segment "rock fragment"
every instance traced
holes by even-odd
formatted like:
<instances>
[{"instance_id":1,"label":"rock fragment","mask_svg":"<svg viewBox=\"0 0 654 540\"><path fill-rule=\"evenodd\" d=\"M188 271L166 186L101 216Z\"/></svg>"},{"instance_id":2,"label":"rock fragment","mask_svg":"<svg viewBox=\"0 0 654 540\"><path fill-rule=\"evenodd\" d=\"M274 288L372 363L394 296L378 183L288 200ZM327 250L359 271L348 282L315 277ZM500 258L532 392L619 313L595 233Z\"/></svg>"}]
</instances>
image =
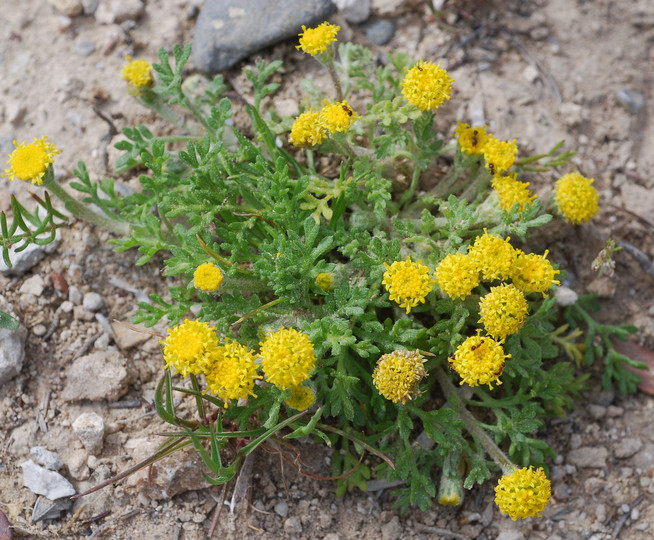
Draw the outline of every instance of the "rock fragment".
<instances>
[{"instance_id":1,"label":"rock fragment","mask_svg":"<svg viewBox=\"0 0 654 540\"><path fill-rule=\"evenodd\" d=\"M126 359L118 353L110 351L96 351L74 361L68 370L66 386L61 394L61 398L66 401L78 401L82 400L99 401L115 401L127 393L131 378L127 368Z\"/></svg>"},{"instance_id":2,"label":"rock fragment","mask_svg":"<svg viewBox=\"0 0 654 540\"><path fill-rule=\"evenodd\" d=\"M34 493L38 495L42 495L53 501L60 498L72 496L76 493L75 489L67 479L57 472L49 470L36 464L31 459L21 464L23 471L23 484Z\"/></svg>"},{"instance_id":3,"label":"rock fragment","mask_svg":"<svg viewBox=\"0 0 654 540\"><path fill-rule=\"evenodd\" d=\"M24 326L20 325L14 330L0 328L0 386L18 375L22 369L25 352L25 343L27 335L27 330Z\"/></svg>"},{"instance_id":4,"label":"rock fragment","mask_svg":"<svg viewBox=\"0 0 654 540\"><path fill-rule=\"evenodd\" d=\"M30 449L30 453L38 463L48 469L48 470L57 471L64 465L63 461L58 454L52 452L41 446L35 446Z\"/></svg>"},{"instance_id":5,"label":"rock fragment","mask_svg":"<svg viewBox=\"0 0 654 540\"><path fill-rule=\"evenodd\" d=\"M47 519L55 519L60 517L61 513L67 510L72 506L72 502L70 498L66 497L53 501L43 496L39 496L33 509L32 516L32 521L36 522Z\"/></svg>"},{"instance_id":6,"label":"rock fragment","mask_svg":"<svg viewBox=\"0 0 654 540\"><path fill-rule=\"evenodd\" d=\"M72 425L74 431L86 449L93 455L100 453L103 446L103 440L105 428L103 418L95 412L85 412L76 418Z\"/></svg>"}]
</instances>

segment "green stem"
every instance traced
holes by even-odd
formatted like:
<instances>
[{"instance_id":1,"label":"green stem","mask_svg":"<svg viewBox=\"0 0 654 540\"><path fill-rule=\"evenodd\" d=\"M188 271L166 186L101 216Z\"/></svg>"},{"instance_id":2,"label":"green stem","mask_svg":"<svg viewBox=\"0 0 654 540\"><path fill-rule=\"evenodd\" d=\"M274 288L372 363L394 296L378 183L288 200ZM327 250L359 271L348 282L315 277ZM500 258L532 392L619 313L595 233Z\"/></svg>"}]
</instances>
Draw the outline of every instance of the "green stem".
<instances>
[{"instance_id":1,"label":"green stem","mask_svg":"<svg viewBox=\"0 0 654 540\"><path fill-rule=\"evenodd\" d=\"M504 474L510 474L517 468L483 429L479 427L477 421L471 413L464 407L456 389L447 375L439 365L433 371L448 401L457 411L461 419L465 424L468 431L482 446L487 453L502 470Z\"/></svg>"},{"instance_id":2,"label":"green stem","mask_svg":"<svg viewBox=\"0 0 654 540\"><path fill-rule=\"evenodd\" d=\"M283 300L282 298L278 298L259 307L243 316L239 319L230 325L230 329L231 328L243 322L243 321L259 312L274 306L282 302Z\"/></svg>"},{"instance_id":3,"label":"green stem","mask_svg":"<svg viewBox=\"0 0 654 540\"><path fill-rule=\"evenodd\" d=\"M98 214L89 209L85 204L77 200L68 193L62 186L58 184L54 178L54 173L51 166L43 177L43 185L47 189L64 203L65 208L72 214L77 217L121 236L127 236L130 232L130 225L124 222L118 221L107 216Z\"/></svg>"},{"instance_id":4,"label":"green stem","mask_svg":"<svg viewBox=\"0 0 654 540\"><path fill-rule=\"evenodd\" d=\"M334 65L333 58L323 63L326 68L332 80L336 93L337 97L336 101L342 102L344 97L342 89L339 78Z\"/></svg>"}]
</instances>

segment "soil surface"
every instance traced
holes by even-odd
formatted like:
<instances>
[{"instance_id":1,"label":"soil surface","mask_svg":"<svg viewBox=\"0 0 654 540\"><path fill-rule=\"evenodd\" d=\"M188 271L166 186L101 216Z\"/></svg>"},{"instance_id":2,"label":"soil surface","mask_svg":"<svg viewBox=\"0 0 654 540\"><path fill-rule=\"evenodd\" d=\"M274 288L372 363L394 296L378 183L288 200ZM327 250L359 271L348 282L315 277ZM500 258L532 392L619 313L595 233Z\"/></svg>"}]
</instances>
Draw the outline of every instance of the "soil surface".
<instances>
[{"instance_id":1,"label":"soil surface","mask_svg":"<svg viewBox=\"0 0 654 540\"><path fill-rule=\"evenodd\" d=\"M375 6L399 6L385 16L398 25L390 44L380 47L368 43L361 29L335 15L331 20L343 26L339 39L369 44L382 62L387 52L402 50L417 58L443 62L456 82L454 95L436 119L451 136L456 120L485 124L501 139L516 138L522 155L545 152L562 139L565 149L578 151L572 165L594 181L601 194L601 215L579 228L554 222L535 240L534 251L550 249L550 258L569 272L566 284L580 293L594 291L602 297L604 320L638 325L637 343L654 346L654 276L625 249L616 254L616 276L598 279L589 266L609 236L636 248L647 259L654 259L654 136L652 82L654 70L654 6L650 0L611 1L555 0L496 2L446 1L437 17L428 2L376 1ZM111 336L104 321L129 321L139 295L165 291L161 260L138 268L136 252L113 253L109 235L80 221L64 231L58 249L20 277L0 277L0 292L29 332L23 373L0 388L0 508L14 528L14 538L206 539L222 489L204 485L192 455L182 455L161 469L150 487L143 474L76 501L59 519L31 522L36 496L23 485L22 463L30 458L30 448L40 445L62 456L64 474L80 492L128 468L159 444L164 426L152 411L152 393L159 376L160 356L157 338L115 325ZM300 474L274 451L256 453L245 504L223 510L214 538L349 538L611 539L649 539L654 535L654 398L644 393L627 396L601 390L601 371L594 368L583 398L567 418L549 422L547 431L539 434L559 455L550 465L554 499L541 518L512 522L495 508L491 484L468 493L462 507L397 513L389 490L334 496L334 484ZM143 123L157 133L163 125L129 96L120 74L126 55L156 61L158 48L190 42L199 0L147 0L144 14L134 23L99 25L92 16L65 17L54 7L69 4L62 0L22 0L14 10L5 2L0 33L0 146L3 154L12 150L11 140L29 141L46 133L62 152L56 164L63 183L69 181L78 160L85 160L93 179L111 175L121 128ZM77 402L73 393L86 391L70 379L70 367L82 356L97 352L104 362L126 366L120 398ZM269 102L289 115L300 96L298 81L303 76L325 77L311 58L296 51L293 43L283 43L258 54L267 59L282 58L287 66L282 87ZM105 424L104 448L91 454L81 444L71 425L84 412L98 412ZM300 443L296 448L306 473L329 476L330 451L322 447ZM0 210L9 211L11 193L28 205L30 185L5 182L0 187ZM528 178L539 195L546 199L556 178L569 170L557 170ZM248 93L240 65L226 73L226 78L240 93ZM87 292L99 293L103 305L89 310L81 301ZM45 284L41 291L24 284L38 274Z\"/></svg>"}]
</instances>

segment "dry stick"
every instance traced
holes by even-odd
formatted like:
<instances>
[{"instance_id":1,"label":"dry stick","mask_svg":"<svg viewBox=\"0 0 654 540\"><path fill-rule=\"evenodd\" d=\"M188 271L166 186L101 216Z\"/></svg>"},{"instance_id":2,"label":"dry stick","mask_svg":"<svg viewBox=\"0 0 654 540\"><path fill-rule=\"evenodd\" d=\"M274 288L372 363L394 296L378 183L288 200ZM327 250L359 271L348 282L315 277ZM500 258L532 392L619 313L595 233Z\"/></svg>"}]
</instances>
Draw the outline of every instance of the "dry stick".
<instances>
[{"instance_id":1,"label":"dry stick","mask_svg":"<svg viewBox=\"0 0 654 540\"><path fill-rule=\"evenodd\" d=\"M648 274L654 276L654 263L652 263L646 254L631 244L627 242L622 240L618 240L617 244L621 247L635 259Z\"/></svg>"},{"instance_id":2,"label":"dry stick","mask_svg":"<svg viewBox=\"0 0 654 540\"><path fill-rule=\"evenodd\" d=\"M214 514L210 528L208 532L208 537L212 538L220 518L225 501L226 497L227 489L227 482L223 486L220 499L217 503L215 509Z\"/></svg>"},{"instance_id":3,"label":"dry stick","mask_svg":"<svg viewBox=\"0 0 654 540\"><path fill-rule=\"evenodd\" d=\"M87 352L98 338L103 334L103 331L100 331L87 340L83 345L73 356L73 360L76 360Z\"/></svg>"}]
</instances>

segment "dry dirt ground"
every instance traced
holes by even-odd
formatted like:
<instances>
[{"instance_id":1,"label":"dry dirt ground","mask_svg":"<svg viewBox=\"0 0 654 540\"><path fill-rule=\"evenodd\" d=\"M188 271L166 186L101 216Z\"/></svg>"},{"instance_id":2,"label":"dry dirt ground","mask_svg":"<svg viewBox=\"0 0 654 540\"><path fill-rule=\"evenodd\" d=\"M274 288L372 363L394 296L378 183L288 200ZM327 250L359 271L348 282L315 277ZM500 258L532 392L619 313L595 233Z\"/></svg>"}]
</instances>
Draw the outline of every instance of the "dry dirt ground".
<instances>
[{"instance_id":1,"label":"dry dirt ground","mask_svg":"<svg viewBox=\"0 0 654 540\"><path fill-rule=\"evenodd\" d=\"M618 254L615 279L596 281L589 265L608 236L630 243L653 260L654 186L654 131L651 78L654 71L654 6L650 0L543 0L514 2L445 2L443 17L434 17L426 2L396 2L402 9L389 15L399 27L392 41L375 52L402 50L417 58L443 61L456 81L456 93L439 118L445 128L455 120L485 122L499 138L516 138L522 153L541 152L565 138L565 148L578 150L573 165L597 182L603 210L593 222L579 229L554 225L542 244L571 276L570 286L581 292L592 290L603 295L604 318L640 326L636 341L650 347L654 344L654 277L624 250ZM161 361L155 338L119 352L92 312L67 304L60 276L69 288L100 293L106 305L100 312L109 320L129 321L136 294L163 291L160 264L135 267L136 253L113 254L107 234L79 222L65 232L57 250L20 278L0 277L0 290L29 332L23 373L0 388L0 507L14 527L14 538L205 539L221 489L207 487L178 495L171 500L150 498L143 482L128 481L78 501L56 521L30 522L36 496L23 486L20 464L30 457L28 449L39 444L59 454L65 462L64 472L80 492L125 469L157 441L156 432L163 430L149 404ZM610 539L649 539L654 535L654 432L651 428L654 400L647 394L627 396L602 392L595 369L584 397L567 419L552 422L541 435L560 455L551 465L554 499L542 517L514 523L495 509L490 486L472 491L460 508L396 513L389 492L351 493L336 499L332 483L313 480L281 465L278 455L259 453L254 465L248 503L232 514L224 510L215 538L357 538ZM65 183L78 159L85 160L94 179L112 173L113 145L119 138L97 111L119 128L144 123L156 130L160 125L129 97L119 74L127 54L155 61L158 47L191 41L195 0L147 0L145 14L133 25L98 25L93 17L78 16L67 22L47 1L2 2L0 33L0 137L3 153L11 150L11 140L29 141L46 133L62 151L56 162ZM66 401L62 396L68 366L83 349L128 357L133 381L120 403ZM317 73L312 61L286 42L260 54L289 62L283 86L271 101L282 105L298 99L297 78ZM104 449L94 457L82 448L70 426L75 417L87 411L99 412L106 425ZM299 447L306 469L319 474L329 474L327 450L307 444ZM0 208L8 211L10 193L28 202L28 185L4 182L0 187ZM46 283L40 295L20 291L24 282L38 273ZM337 18L344 39L366 42L361 30ZM531 177L532 186L545 197L557 174ZM636 111L624 102L639 94L645 103ZM239 66L228 73L228 79L243 84Z\"/></svg>"}]
</instances>

